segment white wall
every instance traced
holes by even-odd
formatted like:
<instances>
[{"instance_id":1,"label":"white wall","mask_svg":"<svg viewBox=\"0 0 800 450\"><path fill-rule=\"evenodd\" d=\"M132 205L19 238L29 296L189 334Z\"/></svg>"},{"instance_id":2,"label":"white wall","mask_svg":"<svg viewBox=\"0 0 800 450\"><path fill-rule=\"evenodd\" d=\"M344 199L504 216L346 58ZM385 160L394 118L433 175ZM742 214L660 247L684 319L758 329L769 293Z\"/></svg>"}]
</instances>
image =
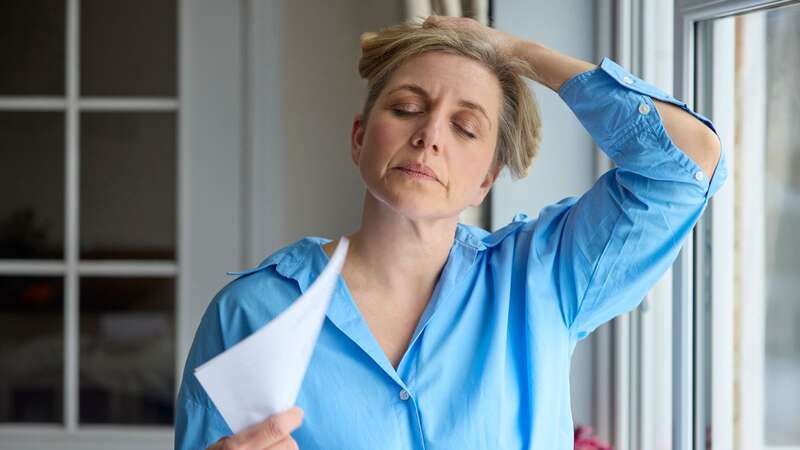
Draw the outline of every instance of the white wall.
<instances>
[{"instance_id":1,"label":"white wall","mask_svg":"<svg viewBox=\"0 0 800 450\"><path fill-rule=\"evenodd\" d=\"M364 190L363 183L350 158L350 132L354 116L361 108L366 92L366 83L357 74L357 62L360 55L359 39L360 33L394 24L402 18L401 2L389 0L372 1L346 0L323 2L308 0L254 1L252 44L252 146L256 163L250 169L253 207L264 212L253 219L249 234L253 244L245 256L247 264L254 264L281 247L309 235L333 238L356 230L359 224Z\"/></svg>"},{"instance_id":2,"label":"white wall","mask_svg":"<svg viewBox=\"0 0 800 450\"><path fill-rule=\"evenodd\" d=\"M587 190L595 179L594 146L589 135L557 94L546 87L530 82L541 108L543 125L543 138L539 153L527 177L513 182L506 172L493 189L491 218L493 230L510 222L515 213L524 212L535 218L541 208L566 196L578 195ZM494 24L497 29L528 39L535 40L551 48L590 62L599 63L599 59L594 54L595 32L595 3L584 0L565 0L558 2L542 0L495 0ZM579 343L574 353L571 373L573 414L575 424L594 424L593 411L593 365L592 336Z\"/></svg>"}]
</instances>

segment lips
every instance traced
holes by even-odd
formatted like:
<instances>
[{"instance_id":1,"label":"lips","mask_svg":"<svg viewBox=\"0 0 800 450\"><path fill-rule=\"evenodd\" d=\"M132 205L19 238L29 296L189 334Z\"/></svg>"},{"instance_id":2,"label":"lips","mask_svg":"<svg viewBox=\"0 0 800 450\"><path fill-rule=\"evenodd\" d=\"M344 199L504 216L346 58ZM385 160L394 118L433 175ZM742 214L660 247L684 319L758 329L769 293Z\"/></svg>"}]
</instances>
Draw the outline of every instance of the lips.
<instances>
[{"instance_id":1,"label":"lips","mask_svg":"<svg viewBox=\"0 0 800 450\"><path fill-rule=\"evenodd\" d=\"M394 167L394 169L404 170L405 171L414 173L424 175L433 179L434 180L439 181L437 176L435 172L426 165L419 163L409 163Z\"/></svg>"}]
</instances>

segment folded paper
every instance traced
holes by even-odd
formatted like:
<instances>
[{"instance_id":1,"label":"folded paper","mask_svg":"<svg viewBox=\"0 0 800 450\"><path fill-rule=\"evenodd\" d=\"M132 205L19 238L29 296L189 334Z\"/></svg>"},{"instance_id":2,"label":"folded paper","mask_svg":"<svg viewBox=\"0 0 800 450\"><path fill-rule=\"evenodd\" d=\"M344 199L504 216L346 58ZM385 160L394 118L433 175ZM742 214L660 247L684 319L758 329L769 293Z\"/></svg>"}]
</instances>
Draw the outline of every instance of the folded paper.
<instances>
[{"instance_id":1,"label":"folded paper","mask_svg":"<svg viewBox=\"0 0 800 450\"><path fill-rule=\"evenodd\" d=\"M294 405L310 360L343 265L349 242L346 238L342 237L329 263L306 292L275 318L246 338L195 369L195 375L233 432L236 433L279 412L289 409Z\"/></svg>"}]
</instances>

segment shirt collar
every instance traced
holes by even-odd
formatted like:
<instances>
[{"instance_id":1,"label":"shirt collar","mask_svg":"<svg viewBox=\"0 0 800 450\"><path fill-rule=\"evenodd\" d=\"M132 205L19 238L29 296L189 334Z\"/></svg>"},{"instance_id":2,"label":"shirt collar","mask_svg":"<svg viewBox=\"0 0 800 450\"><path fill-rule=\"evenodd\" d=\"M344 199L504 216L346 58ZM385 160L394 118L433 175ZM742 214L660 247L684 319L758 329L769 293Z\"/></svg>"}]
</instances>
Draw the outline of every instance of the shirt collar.
<instances>
[{"instance_id":1,"label":"shirt collar","mask_svg":"<svg viewBox=\"0 0 800 450\"><path fill-rule=\"evenodd\" d=\"M431 303L426 308L412 337L412 344L437 309L437 304L447 298L460 278L474 263L480 252L501 242L503 238L519 227L523 222L518 220L492 234L480 228L462 224L458 224L449 256ZM286 278L295 280L303 294L323 270L329 260L321 246L332 240L314 236L309 236L279 250L271 255L255 268L239 272L228 272L229 275L244 276L274 266L277 273ZM404 387L404 382L388 360L383 351L371 336L368 327L363 322L355 304L344 295L338 295L337 300L331 303L326 313L331 322L372 358L392 379ZM336 289L341 291L345 289L344 284L339 280Z\"/></svg>"},{"instance_id":2,"label":"shirt collar","mask_svg":"<svg viewBox=\"0 0 800 450\"><path fill-rule=\"evenodd\" d=\"M230 275L242 276L263 270L271 266L275 266L275 270L281 275L287 278L296 280L303 293L323 269L327 261L326 255L320 246L330 242L331 239L314 236L308 236L277 251L265 259L257 266L247 270L226 272ZM501 242L510 234L516 231L521 225L530 220L525 213L519 213L513 219L511 223L492 233L475 226L458 223L454 239L454 245L462 245L477 257L477 252L483 251L495 246Z\"/></svg>"}]
</instances>

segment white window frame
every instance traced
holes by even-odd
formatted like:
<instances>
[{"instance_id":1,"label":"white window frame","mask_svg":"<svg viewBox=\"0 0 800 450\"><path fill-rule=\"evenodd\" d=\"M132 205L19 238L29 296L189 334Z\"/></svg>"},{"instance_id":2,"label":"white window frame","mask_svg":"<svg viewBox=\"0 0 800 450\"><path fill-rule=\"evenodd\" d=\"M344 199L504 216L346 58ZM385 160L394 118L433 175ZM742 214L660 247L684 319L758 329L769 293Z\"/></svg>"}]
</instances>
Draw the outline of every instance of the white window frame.
<instances>
[{"instance_id":1,"label":"white window frame","mask_svg":"<svg viewBox=\"0 0 800 450\"><path fill-rule=\"evenodd\" d=\"M734 448L734 368L733 293L733 183L727 183L712 200L697 230L707 221L711 231L708 235L692 232L672 268L657 284L638 309L597 330L596 401L597 428L601 436L609 438L617 450L641 448L686 450L705 449L704 417L707 400L711 409L712 440L715 448ZM695 29L698 22L770 6L792 3L788 1L696 0L676 0L673 5L651 0L602 0L598 2L598 54L610 56L625 67L661 88L686 102L690 107L713 117L723 142L733 142L732 98L712 94L726 88L717 80L695 102L695 85L703 75L700 71L732 65L731 56L716 48L710 49L714 60L710 67L695 67ZM779 448L763 446L763 431L759 428L747 435L735 436L744 448L775 450ZM713 313L710 318L711 330L703 330L704 299L704 287L714 292ZM710 243L713 264L709 286L702 286L702 272L711 262L702 260L704 253L698 250ZM763 331L752 330L746 339L740 335L738 345L753 348L763 344ZM751 370L737 375L758 383L763 361L754 358L747 363ZM744 412L740 420L750 423L763 422L763 404L754 403L762 406ZM701 346L703 333L712 335L711 360ZM608 159L600 155L597 166L599 175L611 167ZM711 380L700 380L702 366L708 364L711 370ZM735 163L732 152L726 152L732 179ZM746 311L747 317L763 317L764 311ZM674 23L664 20L672 15ZM668 360L658 355L671 355Z\"/></svg>"},{"instance_id":2,"label":"white window frame","mask_svg":"<svg viewBox=\"0 0 800 450\"><path fill-rule=\"evenodd\" d=\"M175 354L176 394L180 381L184 362L201 316L215 292L227 281L223 271L242 266L245 233L242 218L244 192L250 187L242 179L246 142L243 138L242 117L248 113L243 108L243 70L245 17L242 13L244 2L217 2L213 0L178 0L178 62L178 91L176 97L165 98L79 97L79 0L66 0L66 91L63 97L0 97L0 110L62 111L65 116L65 235L63 260L0 260L0 275L52 275L64 277L64 421L62 425L36 424L0 424L0 443L14 449L169 449L173 447L173 426L78 425L78 294L79 277L87 275L114 276L162 276L175 278ZM79 197L79 114L85 110L120 111L168 111L176 113L177 190L176 261L80 261L78 243Z\"/></svg>"},{"instance_id":3,"label":"white window frame","mask_svg":"<svg viewBox=\"0 0 800 450\"><path fill-rule=\"evenodd\" d=\"M671 334L672 326L673 270L668 270L657 283L637 309L619 317L595 331L596 364L595 369L595 415L598 435L611 442L616 450L630 450L642 448L657 450L671 449L672 417L670 389L664 389L672 384L672 347ZM673 73L672 58L672 3L658 0L600 0L596 2L597 20L597 56L610 56L624 67L667 92L671 91ZM598 150L596 166L598 176L613 167L610 160Z\"/></svg>"}]
</instances>

